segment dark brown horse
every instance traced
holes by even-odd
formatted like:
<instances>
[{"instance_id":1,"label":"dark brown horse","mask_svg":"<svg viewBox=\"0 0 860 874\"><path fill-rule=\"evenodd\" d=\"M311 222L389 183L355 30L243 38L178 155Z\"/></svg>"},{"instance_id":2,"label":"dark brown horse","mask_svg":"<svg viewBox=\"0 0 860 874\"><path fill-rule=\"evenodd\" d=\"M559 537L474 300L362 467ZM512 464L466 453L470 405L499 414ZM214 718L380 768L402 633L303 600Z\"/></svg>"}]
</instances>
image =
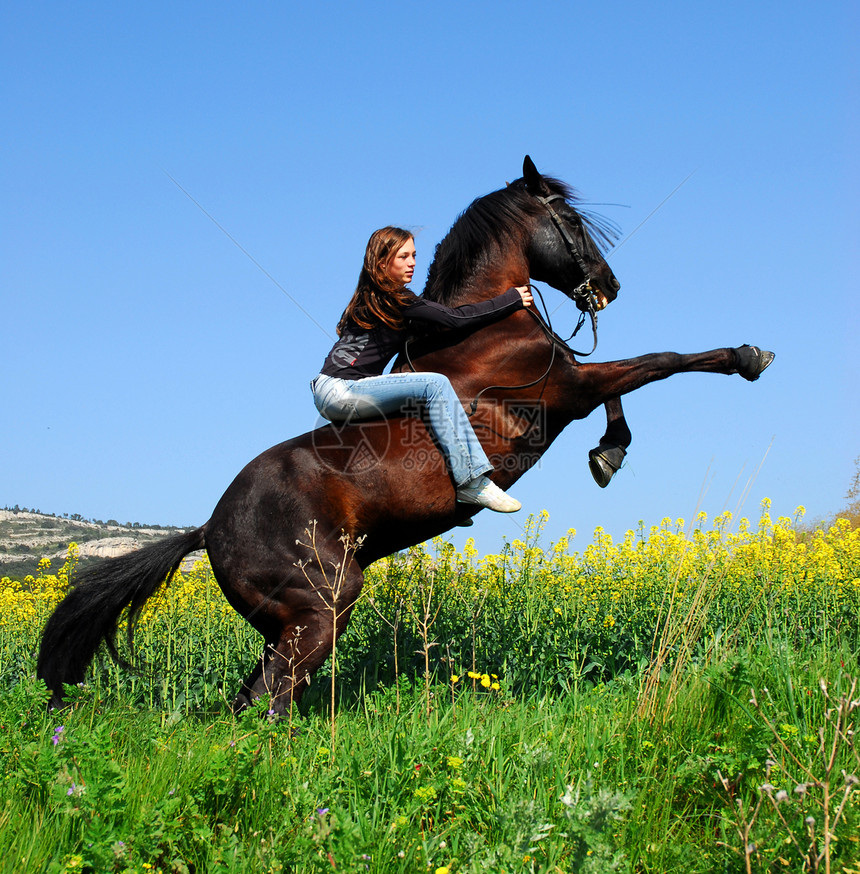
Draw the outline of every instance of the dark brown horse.
<instances>
[{"instance_id":1,"label":"dark brown horse","mask_svg":"<svg viewBox=\"0 0 860 874\"><path fill-rule=\"evenodd\" d=\"M333 635L342 633L363 584L363 569L373 561L466 522L480 508L455 502L454 486L418 412L340 427L326 426L273 447L250 462L233 481L204 526L102 563L84 573L45 625L37 670L60 704L64 683L78 683L103 639L112 650L117 621L126 607L132 619L190 551L205 548L227 601L265 638L264 654L235 699L238 710L259 696L270 695L274 711L281 712L304 691L309 677L332 651ZM675 373L693 371L739 375L755 381L774 356L750 345L694 354L659 353L609 363L581 363L533 310L523 310L478 331L426 335L410 346L410 360L397 367L447 373L465 404L480 396L471 420L495 468L493 479L506 489L536 462L568 423L606 405L608 430L589 459L596 479L604 486L620 463L631 438L620 405L620 396ZM574 298L581 309L600 309L616 297L619 285L599 249L600 227L577 212L570 188L539 173L526 157L523 178L472 203L437 248L424 295L451 306L491 297L536 278ZM348 544L363 539L357 552Z\"/></svg>"}]
</instances>

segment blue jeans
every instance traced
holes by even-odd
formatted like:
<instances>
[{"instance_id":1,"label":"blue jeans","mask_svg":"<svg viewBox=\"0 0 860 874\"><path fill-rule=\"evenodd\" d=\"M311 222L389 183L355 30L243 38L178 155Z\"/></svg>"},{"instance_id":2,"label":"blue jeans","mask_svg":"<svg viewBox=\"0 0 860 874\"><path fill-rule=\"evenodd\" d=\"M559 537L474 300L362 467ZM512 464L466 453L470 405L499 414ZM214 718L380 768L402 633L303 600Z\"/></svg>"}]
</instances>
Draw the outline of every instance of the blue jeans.
<instances>
[{"instance_id":1,"label":"blue jeans","mask_svg":"<svg viewBox=\"0 0 860 874\"><path fill-rule=\"evenodd\" d=\"M425 403L431 430L446 460L455 484L460 487L493 469L448 378L442 374L422 372L390 374L354 380L347 380L320 374L311 383L315 405L321 416L333 422L347 423L415 409L415 401Z\"/></svg>"}]
</instances>

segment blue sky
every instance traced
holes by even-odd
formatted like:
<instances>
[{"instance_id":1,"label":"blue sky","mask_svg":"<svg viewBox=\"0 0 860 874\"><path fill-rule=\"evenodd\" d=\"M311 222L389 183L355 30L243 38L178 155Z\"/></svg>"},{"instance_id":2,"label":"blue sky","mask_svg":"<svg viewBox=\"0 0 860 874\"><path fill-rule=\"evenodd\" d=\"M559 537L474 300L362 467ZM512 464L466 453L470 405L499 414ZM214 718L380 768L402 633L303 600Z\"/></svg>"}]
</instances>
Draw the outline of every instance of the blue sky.
<instances>
[{"instance_id":1,"label":"blue sky","mask_svg":"<svg viewBox=\"0 0 860 874\"><path fill-rule=\"evenodd\" d=\"M639 524L727 509L757 519L763 497L788 516L802 503L814 519L840 508L858 456L858 96L856 3L435 2L384 5L363 3L6 4L0 28L3 135L0 141L0 279L3 337L0 503L123 521L200 525L243 464L267 447L317 424L308 384L327 352L335 323L355 284L367 236L389 222L415 228L422 282L436 243L471 200L519 176L526 152L541 170L564 179L630 236L610 258L622 292L601 318L598 360L753 343L776 351L776 361L758 383L705 374L681 374L625 398L634 438L626 466L604 492L591 481L585 458L604 428L601 413L572 425L513 492L526 508L515 518L482 513L472 533L487 552L519 536L526 511L549 510L548 538L576 527L580 549L600 524L616 537ZM568 304L553 317L560 332L576 318Z\"/></svg>"}]
</instances>

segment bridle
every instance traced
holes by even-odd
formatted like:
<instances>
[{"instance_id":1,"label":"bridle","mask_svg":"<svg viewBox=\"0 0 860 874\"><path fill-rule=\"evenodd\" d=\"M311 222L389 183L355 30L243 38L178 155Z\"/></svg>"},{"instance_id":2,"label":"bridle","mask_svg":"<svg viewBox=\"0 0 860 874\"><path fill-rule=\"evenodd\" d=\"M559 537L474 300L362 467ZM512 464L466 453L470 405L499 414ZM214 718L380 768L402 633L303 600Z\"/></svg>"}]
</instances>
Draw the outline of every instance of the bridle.
<instances>
[{"instance_id":1,"label":"bridle","mask_svg":"<svg viewBox=\"0 0 860 874\"><path fill-rule=\"evenodd\" d=\"M569 254L577 263L584 277L583 282L573 290L568 296L572 298L583 313L587 312L592 316L592 321L596 323L597 301L597 293L592 284L593 275L571 235L567 224L563 221L551 204L555 200L565 200L562 194L554 194L547 197L535 195L537 200L545 207L562 238ZM579 330L579 325L572 336ZM596 338L596 324L595 326L595 340Z\"/></svg>"},{"instance_id":2,"label":"bridle","mask_svg":"<svg viewBox=\"0 0 860 874\"><path fill-rule=\"evenodd\" d=\"M539 289L529 282L529 288L536 292L544 311L543 316L531 309L526 310L535 320L549 341L551 348L551 355L549 363L543 374L533 381L519 385L491 385L480 390L470 404L469 418L475 414L480 397L486 392L493 390L516 390L533 387L547 378L553 367L558 345L568 348L574 355L585 357L590 355L597 349L597 293L592 284L592 273L577 247L568 227L551 204L555 199L565 200L562 194L554 194L547 197L535 195L538 201L546 208L564 243L570 256L576 261L584 277L584 281L566 296L572 298L581 312L576 326L567 340L562 340L553 330L549 311ZM579 331L584 323L586 313L590 316L592 325L593 345L589 352L581 352L571 349L567 344ZM409 353L409 343L413 337L408 337L404 345L404 356L411 370L417 372Z\"/></svg>"}]
</instances>

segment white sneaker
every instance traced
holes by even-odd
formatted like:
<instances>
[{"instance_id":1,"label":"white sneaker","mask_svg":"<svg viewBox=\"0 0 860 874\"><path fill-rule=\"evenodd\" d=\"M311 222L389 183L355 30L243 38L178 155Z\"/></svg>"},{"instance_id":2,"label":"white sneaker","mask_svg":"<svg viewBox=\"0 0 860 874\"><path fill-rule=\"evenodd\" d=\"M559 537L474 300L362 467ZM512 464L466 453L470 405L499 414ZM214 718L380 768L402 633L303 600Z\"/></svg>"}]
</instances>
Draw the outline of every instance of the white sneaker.
<instances>
[{"instance_id":1,"label":"white sneaker","mask_svg":"<svg viewBox=\"0 0 860 874\"><path fill-rule=\"evenodd\" d=\"M508 513L517 511L521 509L521 503L508 495L485 476L480 476L457 490L457 501L482 506L494 511Z\"/></svg>"}]
</instances>

